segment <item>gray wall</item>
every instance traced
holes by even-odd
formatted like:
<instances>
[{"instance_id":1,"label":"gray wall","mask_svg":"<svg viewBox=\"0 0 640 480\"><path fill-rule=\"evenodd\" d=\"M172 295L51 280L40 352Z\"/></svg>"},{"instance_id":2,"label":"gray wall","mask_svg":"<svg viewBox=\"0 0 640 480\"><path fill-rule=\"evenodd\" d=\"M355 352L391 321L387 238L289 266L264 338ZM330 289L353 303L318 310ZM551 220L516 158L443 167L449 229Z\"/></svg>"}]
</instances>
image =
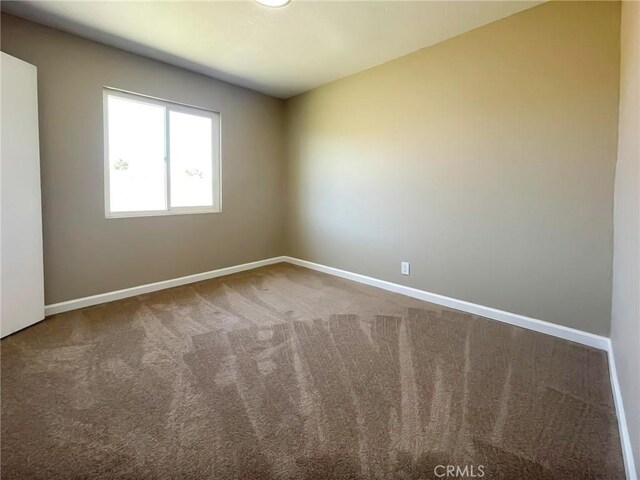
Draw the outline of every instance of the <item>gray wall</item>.
<instances>
[{"instance_id":1,"label":"gray wall","mask_svg":"<svg viewBox=\"0 0 640 480\"><path fill-rule=\"evenodd\" d=\"M287 101L289 255L492 307L608 336L611 308L613 179L616 156L619 81L620 5L616 2L550 2L372 69L319 88ZM411 277L400 275L400 261L411 261Z\"/></svg>"},{"instance_id":2,"label":"gray wall","mask_svg":"<svg viewBox=\"0 0 640 480\"><path fill-rule=\"evenodd\" d=\"M283 131L283 101L96 43L8 15L2 14L2 50L38 67L44 235L45 289L48 304L243 263L283 254L283 202L284 154ZM222 121L223 213L105 220L104 210L102 89L105 85L220 111Z\"/></svg>"},{"instance_id":3,"label":"gray wall","mask_svg":"<svg viewBox=\"0 0 640 480\"><path fill-rule=\"evenodd\" d=\"M615 176L614 223L613 295L611 337L626 416L635 457L636 469L640 475L640 191L640 44L640 2L626 0L622 5L620 103L618 157Z\"/></svg>"}]
</instances>

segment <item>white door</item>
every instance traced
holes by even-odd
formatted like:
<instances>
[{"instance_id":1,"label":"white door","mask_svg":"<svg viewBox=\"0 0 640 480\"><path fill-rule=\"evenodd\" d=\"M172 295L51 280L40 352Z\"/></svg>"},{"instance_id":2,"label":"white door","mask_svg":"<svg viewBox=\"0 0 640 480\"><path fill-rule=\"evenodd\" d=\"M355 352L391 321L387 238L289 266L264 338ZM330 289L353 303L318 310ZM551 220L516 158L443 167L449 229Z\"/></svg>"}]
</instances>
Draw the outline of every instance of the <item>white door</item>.
<instances>
[{"instance_id":1,"label":"white door","mask_svg":"<svg viewBox=\"0 0 640 480\"><path fill-rule=\"evenodd\" d=\"M36 67L2 52L0 65L1 75L1 106L0 197L0 333L2 337L44 319L44 291L40 178L37 90L37 74Z\"/></svg>"}]
</instances>

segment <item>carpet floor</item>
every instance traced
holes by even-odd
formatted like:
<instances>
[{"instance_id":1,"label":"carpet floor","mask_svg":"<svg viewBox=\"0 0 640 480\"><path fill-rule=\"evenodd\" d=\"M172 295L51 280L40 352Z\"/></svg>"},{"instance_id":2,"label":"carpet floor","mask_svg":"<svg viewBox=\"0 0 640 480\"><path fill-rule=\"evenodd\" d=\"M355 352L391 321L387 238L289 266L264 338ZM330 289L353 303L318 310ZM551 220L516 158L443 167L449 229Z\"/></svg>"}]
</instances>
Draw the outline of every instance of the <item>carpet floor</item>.
<instances>
[{"instance_id":1,"label":"carpet floor","mask_svg":"<svg viewBox=\"0 0 640 480\"><path fill-rule=\"evenodd\" d=\"M623 479L624 470L605 352L287 264L280 264L62 314L1 340L2 479L413 479L468 478L506 479ZM459 468L446 477L448 465Z\"/></svg>"}]
</instances>

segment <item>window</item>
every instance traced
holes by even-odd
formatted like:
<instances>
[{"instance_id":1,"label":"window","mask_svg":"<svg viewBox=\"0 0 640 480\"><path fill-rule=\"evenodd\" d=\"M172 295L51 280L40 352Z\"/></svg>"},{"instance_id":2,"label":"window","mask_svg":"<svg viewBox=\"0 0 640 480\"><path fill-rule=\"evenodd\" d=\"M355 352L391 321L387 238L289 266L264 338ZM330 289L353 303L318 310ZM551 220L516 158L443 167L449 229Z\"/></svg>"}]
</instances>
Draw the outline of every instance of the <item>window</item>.
<instances>
[{"instance_id":1,"label":"window","mask_svg":"<svg viewBox=\"0 0 640 480\"><path fill-rule=\"evenodd\" d=\"M104 88L105 143L105 209L107 218L219 212L221 208L220 137L220 113Z\"/></svg>"}]
</instances>

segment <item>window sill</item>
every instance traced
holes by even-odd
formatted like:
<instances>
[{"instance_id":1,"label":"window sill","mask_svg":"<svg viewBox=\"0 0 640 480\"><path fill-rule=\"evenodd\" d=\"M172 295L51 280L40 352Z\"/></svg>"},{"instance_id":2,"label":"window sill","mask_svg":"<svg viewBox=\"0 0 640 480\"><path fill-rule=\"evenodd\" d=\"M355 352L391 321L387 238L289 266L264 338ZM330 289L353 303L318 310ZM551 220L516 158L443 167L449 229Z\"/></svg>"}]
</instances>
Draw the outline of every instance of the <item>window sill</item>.
<instances>
[{"instance_id":1,"label":"window sill","mask_svg":"<svg viewBox=\"0 0 640 480\"><path fill-rule=\"evenodd\" d=\"M111 219L134 218L146 217L167 216L185 215L204 214L211 214L222 213L222 209L208 208L191 208L177 209L166 211L153 211L131 212L113 212L105 214L105 218L109 220Z\"/></svg>"}]
</instances>

